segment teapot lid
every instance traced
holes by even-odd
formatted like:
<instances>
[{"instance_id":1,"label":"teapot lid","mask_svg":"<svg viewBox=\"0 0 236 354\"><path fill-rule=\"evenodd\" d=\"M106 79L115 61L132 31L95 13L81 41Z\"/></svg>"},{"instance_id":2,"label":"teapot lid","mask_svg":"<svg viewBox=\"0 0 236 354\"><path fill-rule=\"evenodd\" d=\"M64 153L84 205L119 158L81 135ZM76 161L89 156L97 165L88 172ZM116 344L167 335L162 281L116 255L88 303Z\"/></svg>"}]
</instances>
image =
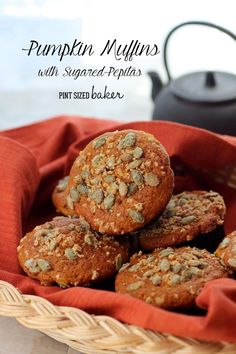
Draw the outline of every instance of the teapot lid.
<instances>
[{"instance_id":1,"label":"teapot lid","mask_svg":"<svg viewBox=\"0 0 236 354\"><path fill-rule=\"evenodd\" d=\"M190 101L206 103L217 103L229 101L236 99L236 76L232 74L223 72L216 72L208 71L206 72L198 72L187 74L175 80L170 83L170 89L173 94L180 98Z\"/></svg>"}]
</instances>

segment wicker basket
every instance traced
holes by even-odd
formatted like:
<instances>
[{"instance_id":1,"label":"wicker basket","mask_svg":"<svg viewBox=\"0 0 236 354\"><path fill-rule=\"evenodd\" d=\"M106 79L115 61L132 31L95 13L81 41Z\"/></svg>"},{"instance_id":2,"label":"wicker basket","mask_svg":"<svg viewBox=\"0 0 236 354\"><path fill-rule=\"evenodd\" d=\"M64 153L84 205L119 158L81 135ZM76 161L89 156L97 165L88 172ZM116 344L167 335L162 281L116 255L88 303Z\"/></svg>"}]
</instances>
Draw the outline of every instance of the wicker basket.
<instances>
[{"instance_id":1,"label":"wicker basket","mask_svg":"<svg viewBox=\"0 0 236 354\"><path fill-rule=\"evenodd\" d=\"M141 354L145 353L168 354L189 354L193 353L206 354L214 354L218 353L231 354L236 354L236 344L216 343L195 340L188 338L181 338L167 334L163 334L149 330L142 329L135 326L123 324L116 320L108 316L100 316L90 315L83 311L72 307L62 307L56 306L41 297L21 294L15 287L4 281L0 281L0 315L10 317L14 317L23 325L29 328L38 330L60 342L64 343L71 347L84 353L95 354L110 353L108 354L127 353Z\"/></svg>"},{"instance_id":2,"label":"wicker basket","mask_svg":"<svg viewBox=\"0 0 236 354\"><path fill-rule=\"evenodd\" d=\"M112 354L130 353L137 354L151 353L160 354L189 354L193 353L204 354L236 354L236 344L232 344L219 342L215 343L211 342L195 340L190 338L181 338L169 334L156 332L125 324L109 316L99 316L91 315L79 309L71 307L62 307L56 306L43 298L31 295L24 295L12 285L4 281L0 281L0 315L8 317L14 317L23 325L31 329L36 329L60 342L64 343L76 350L89 354L103 354L107 353ZM203 172L219 183L224 184L232 188L236 189L236 167L235 166L216 171L203 170ZM235 137L230 140L235 145Z\"/></svg>"}]
</instances>

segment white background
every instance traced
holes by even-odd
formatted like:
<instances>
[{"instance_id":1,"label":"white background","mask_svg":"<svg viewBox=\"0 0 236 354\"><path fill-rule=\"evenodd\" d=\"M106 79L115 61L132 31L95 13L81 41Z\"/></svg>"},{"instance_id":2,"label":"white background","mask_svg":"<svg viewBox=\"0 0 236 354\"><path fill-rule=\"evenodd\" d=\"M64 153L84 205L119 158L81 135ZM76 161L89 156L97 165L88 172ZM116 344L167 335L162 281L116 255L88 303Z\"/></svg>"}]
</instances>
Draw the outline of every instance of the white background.
<instances>
[{"instance_id":1,"label":"white background","mask_svg":"<svg viewBox=\"0 0 236 354\"><path fill-rule=\"evenodd\" d=\"M200 0L196 1L184 0L109 1L105 0L96 1L86 0L24 0L20 1L2 0L0 4L0 45L1 51L0 74L0 129L17 126L59 114L72 114L116 119L124 121L131 120L150 120L153 107L150 97L151 83L146 73L149 70L155 70L161 74L162 80L167 81L163 65L162 50L165 37L172 27L184 21L197 20L209 21L224 26L236 34L236 0ZM37 78L37 69L60 63L56 57L29 57L20 49L28 47L30 39L35 39L42 43L72 43L75 38L88 44L93 43L96 48L102 49L108 39L116 38L121 44L128 43L134 38L143 43L158 44L161 52L158 56L150 57L143 56L136 58L130 63L124 62L116 62L112 56L102 57L98 55L63 59L61 67L70 66L75 68L111 66L124 67L131 65L142 70L143 74L140 78L124 78L119 80L108 78L80 78L76 80L69 78ZM214 69L236 73L236 42L216 30L204 27L191 26L180 29L171 39L169 47L169 59L171 72L175 78L182 74L198 70ZM110 90L123 92L125 96L122 100L58 100L58 91L77 91L89 89L93 83L99 91L107 84Z\"/></svg>"}]
</instances>

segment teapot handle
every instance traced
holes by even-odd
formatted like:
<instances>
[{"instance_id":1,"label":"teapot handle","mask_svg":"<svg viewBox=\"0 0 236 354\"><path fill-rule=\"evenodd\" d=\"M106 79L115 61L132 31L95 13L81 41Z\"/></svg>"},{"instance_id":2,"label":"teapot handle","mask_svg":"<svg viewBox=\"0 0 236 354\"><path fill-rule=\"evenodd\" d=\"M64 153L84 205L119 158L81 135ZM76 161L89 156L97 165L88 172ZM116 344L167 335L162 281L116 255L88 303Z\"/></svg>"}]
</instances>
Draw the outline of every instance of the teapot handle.
<instances>
[{"instance_id":1,"label":"teapot handle","mask_svg":"<svg viewBox=\"0 0 236 354\"><path fill-rule=\"evenodd\" d=\"M164 43L164 52L163 56L164 60L164 64L169 82L170 82L172 78L171 77L168 65L167 56L167 46L170 38L173 33L174 32L181 27L188 25L201 25L211 27L216 29L226 34L235 40L236 40L236 35L230 31L222 27L208 22L200 21L188 21L190 22L185 22L178 25L171 30L167 36Z\"/></svg>"}]
</instances>

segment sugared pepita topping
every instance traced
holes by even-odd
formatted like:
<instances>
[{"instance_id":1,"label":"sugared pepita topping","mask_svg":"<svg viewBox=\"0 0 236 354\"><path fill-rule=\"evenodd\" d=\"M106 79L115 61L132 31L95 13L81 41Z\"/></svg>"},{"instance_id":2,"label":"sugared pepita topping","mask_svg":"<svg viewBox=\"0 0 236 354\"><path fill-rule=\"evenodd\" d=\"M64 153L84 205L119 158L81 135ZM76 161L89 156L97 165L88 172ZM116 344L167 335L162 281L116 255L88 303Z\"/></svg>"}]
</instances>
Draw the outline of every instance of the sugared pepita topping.
<instances>
[{"instance_id":1,"label":"sugared pepita topping","mask_svg":"<svg viewBox=\"0 0 236 354\"><path fill-rule=\"evenodd\" d=\"M206 281L227 275L227 270L216 257L207 251L189 247L175 248L167 247L169 248L157 249L152 253L144 255L140 252L132 257L130 263L127 263L122 266L116 279L116 291L123 293L127 293L157 306L174 308L176 304L180 304L186 302L188 298L193 299L194 295L196 297Z\"/></svg>"},{"instance_id":2,"label":"sugared pepita topping","mask_svg":"<svg viewBox=\"0 0 236 354\"><path fill-rule=\"evenodd\" d=\"M208 263L202 259L204 251L195 248L191 249L186 247L185 251L181 252L176 252L173 248L170 247L154 251L151 255L144 255L140 258L141 254L134 255L131 261L131 265L124 264L120 271L121 272L125 269L131 273L136 272L135 277L139 283L140 287L145 284L143 282L147 280L153 285L157 286L164 285L173 286L177 284L198 278L203 275L203 270L208 267ZM132 291L132 284L130 284L127 289Z\"/></svg>"},{"instance_id":3,"label":"sugared pepita topping","mask_svg":"<svg viewBox=\"0 0 236 354\"><path fill-rule=\"evenodd\" d=\"M89 224L82 218L78 218L56 217L51 221L36 227L22 238L17 249L20 262L24 270L31 276L39 277L40 282L49 283L57 282L60 286L77 285L76 283L82 283L89 277L95 280L103 275L102 266L109 270L111 274L119 270L122 265L128 258L128 244L126 238L122 238L122 242L118 242L114 237L99 234L91 229ZM81 266L80 273L76 274L74 266L78 268ZM90 263L94 265L88 267ZM84 271L87 275L82 275ZM68 278L68 282L64 279Z\"/></svg>"},{"instance_id":4,"label":"sugared pepita topping","mask_svg":"<svg viewBox=\"0 0 236 354\"><path fill-rule=\"evenodd\" d=\"M164 206L157 202L158 196L155 196L155 201L153 204L154 194L158 187L166 188L166 197L162 199L162 204L168 202L173 186L173 176L169 164L169 159L167 154L162 146L152 135L139 131L126 130L128 131L118 131L102 135L91 142L80 154L73 166L71 171L67 201L70 208L74 207L78 214L84 216L95 229L101 232L105 232L117 234L126 232L138 228L155 216ZM116 213L117 220L111 220L110 216L113 212ZM124 218L123 225L118 225L122 217ZM162 183L167 180L167 183ZM147 211L148 206L149 214Z\"/></svg>"},{"instance_id":5,"label":"sugared pepita topping","mask_svg":"<svg viewBox=\"0 0 236 354\"><path fill-rule=\"evenodd\" d=\"M171 228L182 225L184 227L188 225L190 226L193 222L201 220L203 214L208 213L212 206L222 212L222 216L224 216L225 210L225 206L222 197L217 193L212 191L208 192L201 191L191 192L184 192L180 194L173 196L167 206L166 209L161 217L158 222L159 222L160 229L156 230L160 233L163 226L166 231L169 227L171 230ZM223 218L220 219L219 224L223 224Z\"/></svg>"},{"instance_id":6,"label":"sugared pepita topping","mask_svg":"<svg viewBox=\"0 0 236 354\"><path fill-rule=\"evenodd\" d=\"M187 191L182 193L172 196L164 212L160 218L156 219L149 225L143 229L139 230L142 247L151 250L158 247L172 246L179 243L191 240L198 236L199 234L209 232L216 228L219 225L223 224L225 212L225 206L223 197L216 192L210 191L195 191L189 192Z\"/></svg>"}]
</instances>

